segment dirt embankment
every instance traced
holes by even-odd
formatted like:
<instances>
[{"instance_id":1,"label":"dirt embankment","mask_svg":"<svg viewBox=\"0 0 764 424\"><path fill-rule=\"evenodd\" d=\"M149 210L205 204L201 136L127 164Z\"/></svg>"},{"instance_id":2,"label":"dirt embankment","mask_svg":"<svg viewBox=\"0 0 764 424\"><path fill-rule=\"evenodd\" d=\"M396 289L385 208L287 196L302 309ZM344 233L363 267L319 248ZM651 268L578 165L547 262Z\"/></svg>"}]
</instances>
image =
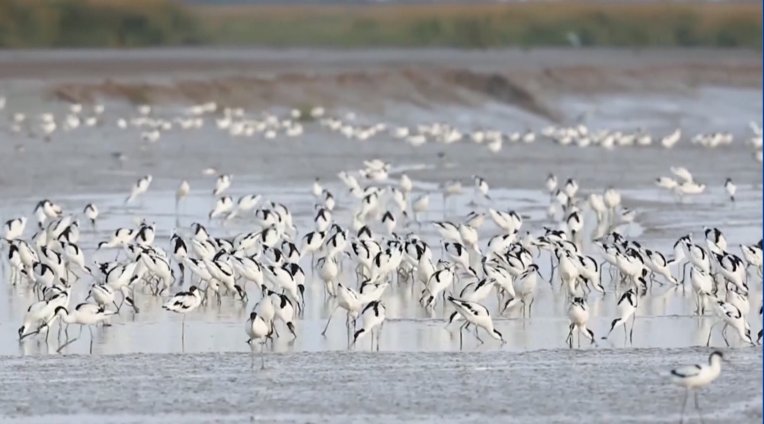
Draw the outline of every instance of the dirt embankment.
<instances>
[{"instance_id":1,"label":"dirt embankment","mask_svg":"<svg viewBox=\"0 0 764 424\"><path fill-rule=\"evenodd\" d=\"M77 51L67 54L56 52L30 52L18 55L0 55L0 79L38 78L44 81L44 94L65 101L88 102L105 99L142 103L182 103L214 101L226 105L265 108L276 106L298 107L320 104L330 107L339 106L375 114L394 104L406 104L424 108L453 105L468 106L490 103L508 105L547 119L557 120L563 113L554 105L561 94L598 94L610 92L685 92L700 86L726 86L761 89L762 77L761 57L747 51L725 50L650 50L646 51L606 50L462 51L429 49L422 50L336 51L168 50L129 51Z\"/></svg>"}]
</instances>

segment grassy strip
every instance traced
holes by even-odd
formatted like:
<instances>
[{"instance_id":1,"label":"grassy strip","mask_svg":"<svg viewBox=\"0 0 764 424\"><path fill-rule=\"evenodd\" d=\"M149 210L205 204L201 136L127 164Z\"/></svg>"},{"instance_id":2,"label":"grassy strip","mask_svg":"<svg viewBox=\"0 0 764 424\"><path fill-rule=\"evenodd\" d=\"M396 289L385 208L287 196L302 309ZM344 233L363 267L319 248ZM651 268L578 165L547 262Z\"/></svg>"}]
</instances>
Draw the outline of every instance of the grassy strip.
<instances>
[{"instance_id":1,"label":"grassy strip","mask_svg":"<svg viewBox=\"0 0 764 424\"><path fill-rule=\"evenodd\" d=\"M168 0L0 0L0 47L122 47L212 44L217 45L357 47L391 46L404 47L435 46L474 48L518 46L524 47L568 45L634 47L663 46L747 47L761 48L761 3L661 3L618 3L554 1L505 4L438 4L318 5L185 6Z\"/></svg>"},{"instance_id":2,"label":"grassy strip","mask_svg":"<svg viewBox=\"0 0 764 424\"><path fill-rule=\"evenodd\" d=\"M210 42L224 44L252 44L276 46L329 46L352 47L375 46L447 46L456 47L555 46L575 43L587 46L686 46L761 47L761 3L663 3L535 2L509 4L398 4L347 6L308 5L302 6L280 6L276 5L195 7L195 12L204 21Z\"/></svg>"}]
</instances>

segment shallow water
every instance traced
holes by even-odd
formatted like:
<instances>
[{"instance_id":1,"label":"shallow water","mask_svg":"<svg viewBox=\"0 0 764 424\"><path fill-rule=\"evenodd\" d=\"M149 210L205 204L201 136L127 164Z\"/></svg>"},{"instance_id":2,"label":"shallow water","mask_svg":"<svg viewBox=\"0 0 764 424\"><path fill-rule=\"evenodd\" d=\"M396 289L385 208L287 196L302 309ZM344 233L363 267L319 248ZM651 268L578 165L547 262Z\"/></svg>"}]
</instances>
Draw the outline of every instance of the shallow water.
<instances>
[{"instance_id":1,"label":"shallow water","mask_svg":"<svg viewBox=\"0 0 764 424\"><path fill-rule=\"evenodd\" d=\"M137 315L125 308L120 315L110 319L112 326L95 329L92 350L97 354L249 351L242 325L260 295L255 288L248 285L249 300L247 304L228 296L219 305L213 300L185 318L185 336L181 342L181 316L164 311L161 307L168 293L158 299L144 289L136 293ZM740 186L736 204L730 205L716 194L701 195L685 203L677 203L674 198L653 188L624 190L624 202L639 211L636 222L623 226L619 230L668 255L675 239L688 232L697 232L705 225L722 227L732 247L739 242L752 243L750 232L758 230L762 194L751 187ZM134 206L125 207L123 197L115 195L73 196L59 199L64 208L72 210L89 201L95 201L103 211L94 233L83 221L80 243L91 260L112 260L117 250L94 251L97 241L106 239L113 228L137 224L140 216L157 224L157 245L169 249L169 238L174 230L187 235L191 222L206 223L212 235L227 236L258 229L245 216L226 222L208 222L205 217L213 201L207 190L199 188L181 204L179 215L174 215L174 193L152 190ZM704 345L715 318L711 315L700 317L694 316L695 302L692 292L655 284L649 295L640 300L632 343L625 343L625 331L617 329L609 340L598 340L595 347L583 342L583 348L632 347L672 348ZM412 294L410 282L394 283L383 298L388 313L380 344L381 351L453 351L459 349L458 323L446 328L445 321L452 310L440 301L434 310L428 312L418 305L419 285ZM509 340L504 347L489 338L482 344L470 334L465 336L463 349L469 351L519 351L562 348L568 331L567 300L556 277L553 285L540 281L530 317L523 319L521 308L510 309L503 317L495 317L496 328ZM310 270L309 259L305 257L301 263L307 273L305 314L297 323L298 337L292 341L286 329L278 327L283 336L267 349L280 352L348 350L348 337L342 310L336 314L325 337L319 335L334 304L325 297L322 280ZM0 355L30 355L54 353L67 337L60 336L56 325L46 345L42 337L16 342L18 326L27 306L35 299L25 284L15 287L7 285L0 295ZM231 196L258 192L264 199L282 202L290 206L298 230L312 227L313 197L307 193L309 186L286 186L278 189L257 183L257 178L236 177ZM547 198L539 190L496 189L491 192L494 205L509 205L525 217L524 228L535 229L551 224L545 214ZM450 197L443 204L433 192L430 211L424 215L420 235L437 247L437 236L430 222L442 219L457 220L473 209L484 210L483 206L475 206L471 188L459 195ZM590 326L598 338L606 333L615 314L616 294L606 266L603 271L606 296L594 293L589 296ZM758 310L761 288L759 277L752 276L750 319L754 333L760 328ZM90 334L85 330L76 342L64 348L66 353L89 353ZM85 297L92 278L85 278L77 284L71 305L75 305ZM327 182L326 187L338 194L338 206L354 201L336 185ZM487 217L480 232L484 241L497 231ZM537 261L546 280L550 274L548 255L544 253ZM336 222L349 222L349 211L339 206L333 215ZM28 211L34 206L32 199L20 199L13 207ZM356 277L346 270L340 281L354 287ZM492 294L484 302L493 312L499 308ZM585 242L585 252L599 259L599 251ZM369 338L355 346L354 350L371 350ZM436 190L436 184L414 182L423 190ZM713 344L723 344L717 330L712 340ZM77 326L71 326L70 338L80 333ZM379 234L385 233L380 223L373 229ZM588 216L587 227L594 227L593 217ZM458 294L466 279L453 289ZM408 230L417 230L416 224L410 223ZM441 252L434 246L436 257Z\"/></svg>"}]
</instances>

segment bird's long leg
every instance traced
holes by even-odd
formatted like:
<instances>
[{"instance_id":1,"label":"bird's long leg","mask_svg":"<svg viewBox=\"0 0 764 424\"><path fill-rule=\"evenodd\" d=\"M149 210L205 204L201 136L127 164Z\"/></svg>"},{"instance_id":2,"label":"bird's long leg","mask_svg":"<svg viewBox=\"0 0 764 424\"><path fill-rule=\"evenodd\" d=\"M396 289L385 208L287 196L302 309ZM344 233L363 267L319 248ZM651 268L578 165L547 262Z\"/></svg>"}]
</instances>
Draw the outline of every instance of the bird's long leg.
<instances>
[{"instance_id":1,"label":"bird's long leg","mask_svg":"<svg viewBox=\"0 0 764 424\"><path fill-rule=\"evenodd\" d=\"M463 336L462 332L464 328L468 325L468 322L465 322L465 323L461 325L459 329L460 343L460 350L462 350L463 346Z\"/></svg>"},{"instance_id":2,"label":"bird's long leg","mask_svg":"<svg viewBox=\"0 0 764 424\"><path fill-rule=\"evenodd\" d=\"M380 349L380 344L381 334L384 323L381 323L378 328L377 335L377 351L381 350Z\"/></svg>"},{"instance_id":3,"label":"bird's long leg","mask_svg":"<svg viewBox=\"0 0 764 424\"><path fill-rule=\"evenodd\" d=\"M479 336L479 332L478 334L479 328L478 326L475 326L475 336L480 343L483 344L484 344L484 342Z\"/></svg>"},{"instance_id":4,"label":"bird's long leg","mask_svg":"<svg viewBox=\"0 0 764 424\"><path fill-rule=\"evenodd\" d=\"M552 283L554 276L555 268L553 258L554 258L552 254L550 252L550 265L551 271L549 281L550 285L554 284Z\"/></svg>"},{"instance_id":5,"label":"bird's long leg","mask_svg":"<svg viewBox=\"0 0 764 424\"><path fill-rule=\"evenodd\" d=\"M569 332L567 337L565 341L566 344L569 344L569 347L572 348L572 338L573 330L575 326L574 324L570 324L569 328Z\"/></svg>"},{"instance_id":6,"label":"bird's long leg","mask_svg":"<svg viewBox=\"0 0 764 424\"><path fill-rule=\"evenodd\" d=\"M717 322L713 324L709 330L709 334L707 340L706 346L709 346L712 334L713 328L719 323Z\"/></svg>"},{"instance_id":7,"label":"bird's long leg","mask_svg":"<svg viewBox=\"0 0 764 424\"><path fill-rule=\"evenodd\" d=\"M261 355L261 370L263 370L265 369L264 360L264 348L265 342L261 343L261 347L260 351Z\"/></svg>"},{"instance_id":8,"label":"bird's long leg","mask_svg":"<svg viewBox=\"0 0 764 424\"><path fill-rule=\"evenodd\" d=\"M185 339L184 340L185 334L185 314L183 314L182 317L182 351L184 351Z\"/></svg>"},{"instance_id":9,"label":"bird's long leg","mask_svg":"<svg viewBox=\"0 0 764 424\"><path fill-rule=\"evenodd\" d=\"M722 329L721 333L727 347L728 346L729 348L729 343L726 337L726 330L728 326L729 325L725 323L724 327Z\"/></svg>"},{"instance_id":10,"label":"bird's long leg","mask_svg":"<svg viewBox=\"0 0 764 424\"><path fill-rule=\"evenodd\" d=\"M701 424L703 424L703 419L701 411L699 404L698 397L698 392L697 389L694 393L694 399L695 407L697 411L699 420Z\"/></svg>"},{"instance_id":11,"label":"bird's long leg","mask_svg":"<svg viewBox=\"0 0 764 424\"><path fill-rule=\"evenodd\" d=\"M93 335L92 326L88 326L90 334L90 349L89 353L92 355L93 347Z\"/></svg>"},{"instance_id":12,"label":"bird's long leg","mask_svg":"<svg viewBox=\"0 0 764 424\"><path fill-rule=\"evenodd\" d=\"M321 334L323 336L324 336L327 330L333 315L339 307L339 305L337 305L332 311L329 316L326 324Z\"/></svg>"},{"instance_id":13,"label":"bird's long leg","mask_svg":"<svg viewBox=\"0 0 764 424\"><path fill-rule=\"evenodd\" d=\"M629 333L629 340L630 344L633 344L633 332L635 324L636 316L636 314L633 314L632 317L632 324Z\"/></svg>"},{"instance_id":14,"label":"bird's long leg","mask_svg":"<svg viewBox=\"0 0 764 424\"><path fill-rule=\"evenodd\" d=\"M689 389L686 389L683 398L682 407L680 417L680 424L684 423L684 415L685 413L688 396Z\"/></svg>"}]
</instances>

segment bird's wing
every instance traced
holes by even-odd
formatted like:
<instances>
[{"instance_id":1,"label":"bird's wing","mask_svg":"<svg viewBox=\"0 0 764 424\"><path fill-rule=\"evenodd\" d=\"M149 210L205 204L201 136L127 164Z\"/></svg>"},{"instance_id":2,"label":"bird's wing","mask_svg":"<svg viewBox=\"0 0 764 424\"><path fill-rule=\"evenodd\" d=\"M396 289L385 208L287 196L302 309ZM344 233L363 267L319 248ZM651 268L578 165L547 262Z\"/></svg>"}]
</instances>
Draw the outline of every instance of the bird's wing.
<instances>
[{"instance_id":1,"label":"bird's wing","mask_svg":"<svg viewBox=\"0 0 764 424\"><path fill-rule=\"evenodd\" d=\"M700 374L702 367L699 365L692 365L690 366L685 366L681 367L671 370L671 375L681 378L685 378L694 377Z\"/></svg>"}]
</instances>

